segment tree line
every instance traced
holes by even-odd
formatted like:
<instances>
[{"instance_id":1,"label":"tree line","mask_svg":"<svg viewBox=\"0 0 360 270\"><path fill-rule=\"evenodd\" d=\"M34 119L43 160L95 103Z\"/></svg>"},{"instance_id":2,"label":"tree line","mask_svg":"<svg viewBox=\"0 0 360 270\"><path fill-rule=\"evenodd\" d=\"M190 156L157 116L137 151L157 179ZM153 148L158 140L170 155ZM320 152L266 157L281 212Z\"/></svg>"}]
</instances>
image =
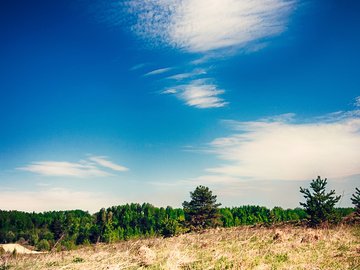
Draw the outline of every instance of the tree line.
<instances>
[{"instance_id":1,"label":"tree line","mask_svg":"<svg viewBox=\"0 0 360 270\"><path fill-rule=\"evenodd\" d=\"M301 188L300 192L304 194L305 202L300 204L304 208L286 209L279 207L269 208L251 205L236 207L225 207L221 209L216 197L208 187L199 186L190 194L191 200L183 203L183 208L161 207L156 207L148 203L140 204L134 203L102 209L94 214L82 210L62 211L55 211L40 213L30 213L18 211L0 211L0 243L8 243L17 242L34 246L39 250L68 250L76 248L76 246L103 242L107 243L142 237L161 236L167 237L186 232L220 226L225 227L260 224L268 225L283 222L297 222L307 220L311 226L315 226L326 221L336 222L355 211L360 215L360 192L357 188L352 200L356 208L335 208L334 206L339 199L332 190L329 194L325 192L326 181L319 178L312 181L310 189Z\"/></svg>"},{"instance_id":2,"label":"tree line","mask_svg":"<svg viewBox=\"0 0 360 270\"><path fill-rule=\"evenodd\" d=\"M18 211L0 211L0 243L20 242L35 246L39 249L46 250L51 248L61 239L57 247L64 249L73 249L76 245L103 242L114 242L134 238L154 236L170 236L186 231L187 227L191 228L193 226L186 224L184 209L168 207L156 207L148 203L141 204L134 203L111 207L106 209L102 208L99 212L92 215L88 212L79 210L67 211L55 211L40 213L30 213ZM229 227L262 223L275 223L285 221L297 221L303 219L306 214L303 209L284 209L277 207L270 209L264 207L247 205L239 207L227 208L220 208L217 213L219 218L218 226ZM209 218L209 224L201 227L205 228L214 226ZM203 220L208 220L206 216Z\"/></svg>"}]
</instances>

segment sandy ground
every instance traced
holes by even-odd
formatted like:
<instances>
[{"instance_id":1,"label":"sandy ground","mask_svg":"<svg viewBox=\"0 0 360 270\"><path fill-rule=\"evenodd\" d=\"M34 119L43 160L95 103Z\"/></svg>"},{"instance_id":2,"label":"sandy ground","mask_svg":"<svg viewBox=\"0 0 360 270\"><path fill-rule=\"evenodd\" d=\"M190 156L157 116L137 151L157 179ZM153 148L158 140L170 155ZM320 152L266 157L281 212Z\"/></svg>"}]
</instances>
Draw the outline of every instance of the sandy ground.
<instances>
[{"instance_id":1,"label":"sandy ground","mask_svg":"<svg viewBox=\"0 0 360 270\"><path fill-rule=\"evenodd\" d=\"M3 244L1 245L0 246L6 251L4 252L8 252L12 253L16 248L16 252L22 254L39 254L40 252L30 250L18 244Z\"/></svg>"}]
</instances>

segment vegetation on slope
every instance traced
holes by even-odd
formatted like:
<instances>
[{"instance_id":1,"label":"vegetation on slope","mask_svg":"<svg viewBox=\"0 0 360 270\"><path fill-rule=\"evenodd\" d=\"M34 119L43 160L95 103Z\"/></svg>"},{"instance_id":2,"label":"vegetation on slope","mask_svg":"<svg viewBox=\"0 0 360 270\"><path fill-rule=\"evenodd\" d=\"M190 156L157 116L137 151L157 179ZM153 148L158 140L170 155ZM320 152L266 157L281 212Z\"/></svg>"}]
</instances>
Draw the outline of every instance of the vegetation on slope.
<instances>
[{"instance_id":1,"label":"vegetation on slope","mask_svg":"<svg viewBox=\"0 0 360 270\"><path fill-rule=\"evenodd\" d=\"M30 269L35 270L46 269L53 270L58 269L89 270L110 269L114 270L125 269L129 270L142 269L169 269L173 270L180 269L219 269L268 270L273 269L279 270L298 269L355 270L360 268L360 228L345 226L336 227L329 229L316 229L307 227L281 226L265 227L247 226L232 228L212 229L197 233L189 233L170 238L152 238L124 241L112 244L101 244L90 246L85 246L77 250L35 255L26 255L14 257L10 254L2 259L7 262L7 269L14 270L24 270Z\"/></svg>"}]
</instances>

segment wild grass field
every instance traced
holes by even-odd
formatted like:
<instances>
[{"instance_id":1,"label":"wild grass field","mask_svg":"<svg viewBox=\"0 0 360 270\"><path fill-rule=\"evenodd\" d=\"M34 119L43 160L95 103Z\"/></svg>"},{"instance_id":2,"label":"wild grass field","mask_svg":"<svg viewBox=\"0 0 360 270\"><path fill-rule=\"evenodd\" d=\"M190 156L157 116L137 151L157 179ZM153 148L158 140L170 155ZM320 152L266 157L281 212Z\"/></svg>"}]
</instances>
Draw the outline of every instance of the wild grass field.
<instances>
[{"instance_id":1,"label":"wild grass field","mask_svg":"<svg viewBox=\"0 0 360 270\"><path fill-rule=\"evenodd\" d=\"M3 255L0 269L103 269L173 269L257 269L261 270L290 269L310 269L314 270L323 269L353 270L360 269L360 227L341 226L330 229L315 229L300 227L283 226L274 228L254 227L241 227L225 229L213 229L198 233L191 233L169 238L155 238L124 241L113 244L102 244L80 247L76 250L32 255Z\"/></svg>"}]
</instances>

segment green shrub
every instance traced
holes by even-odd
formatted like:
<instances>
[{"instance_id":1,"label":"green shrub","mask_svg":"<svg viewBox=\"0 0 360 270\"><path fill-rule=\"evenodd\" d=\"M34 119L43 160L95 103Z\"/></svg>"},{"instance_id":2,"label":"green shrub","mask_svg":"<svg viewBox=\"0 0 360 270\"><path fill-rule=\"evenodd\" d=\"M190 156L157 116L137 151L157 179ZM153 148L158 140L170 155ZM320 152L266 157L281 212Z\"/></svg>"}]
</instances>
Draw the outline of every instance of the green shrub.
<instances>
[{"instance_id":1,"label":"green shrub","mask_svg":"<svg viewBox=\"0 0 360 270\"><path fill-rule=\"evenodd\" d=\"M74 263L80 263L84 262L84 259L80 257L75 257L73 260Z\"/></svg>"},{"instance_id":2,"label":"green shrub","mask_svg":"<svg viewBox=\"0 0 360 270\"><path fill-rule=\"evenodd\" d=\"M49 251L50 249L50 245L48 241L49 240L43 239L41 240L37 243L36 248L41 251Z\"/></svg>"},{"instance_id":3,"label":"green shrub","mask_svg":"<svg viewBox=\"0 0 360 270\"><path fill-rule=\"evenodd\" d=\"M0 270L6 270L10 269L11 266L10 265L2 264L4 265L0 265Z\"/></svg>"},{"instance_id":4,"label":"green shrub","mask_svg":"<svg viewBox=\"0 0 360 270\"><path fill-rule=\"evenodd\" d=\"M177 235L180 231L179 223L175 220L174 219L166 218L161 224L161 235L165 237L171 237Z\"/></svg>"},{"instance_id":5,"label":"green shrub","mask_svg":"<svg viewBox=\"0 0 360 270\"><path fill-rule=\"evenodd\" d=\"M64 240L66 241L62 241L62 246L67 250L72 250L76 249L76 245L74 241L70 240Z\"/></svg>"}]
</instances>

